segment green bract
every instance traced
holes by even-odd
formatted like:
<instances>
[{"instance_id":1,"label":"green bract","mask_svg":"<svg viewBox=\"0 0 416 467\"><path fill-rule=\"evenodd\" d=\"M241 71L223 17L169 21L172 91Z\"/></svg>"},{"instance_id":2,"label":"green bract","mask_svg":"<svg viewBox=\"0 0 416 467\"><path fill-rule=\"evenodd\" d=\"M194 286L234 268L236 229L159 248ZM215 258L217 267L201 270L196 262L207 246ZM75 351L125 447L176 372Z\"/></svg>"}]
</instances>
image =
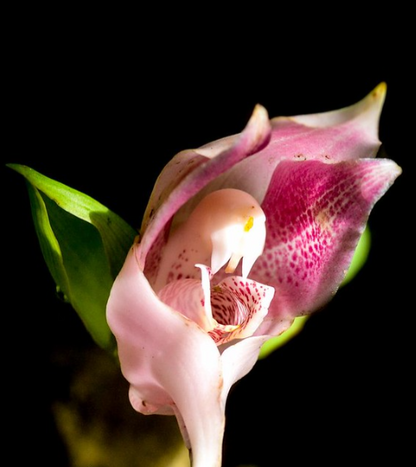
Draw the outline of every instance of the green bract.
<instances>
[{"instance_id":1,"label":"green bract","mask_svg":"<svg viewBox=\"0 0 416 467\"><path fill-rule=\"evenodd\" d=\"M112 284L123 263L136 235L136 231L117 215L101 204L90 197L59 182L53 180L28 167L17 164L8 164L9 167L24 176L27 182L33 218L42 253L52 276L59 289L77 312L88 330L98 345L111 352L116 349L115 340L106 322L106 305Z\"/></svg>"}]
</instances>

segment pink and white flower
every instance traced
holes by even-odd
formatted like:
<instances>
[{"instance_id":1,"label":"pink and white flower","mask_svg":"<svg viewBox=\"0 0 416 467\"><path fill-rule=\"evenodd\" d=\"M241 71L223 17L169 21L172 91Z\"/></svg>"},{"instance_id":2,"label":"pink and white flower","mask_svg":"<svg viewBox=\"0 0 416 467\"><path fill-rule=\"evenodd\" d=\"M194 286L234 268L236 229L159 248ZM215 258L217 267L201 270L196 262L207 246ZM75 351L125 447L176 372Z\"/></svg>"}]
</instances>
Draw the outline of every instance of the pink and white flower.
<instances>
[{"instance_id":1,"label":"pink and white flower","mask_svg":"<svg viewBox=\"0 0 416 467\"><path fill-rule=\"evenodd\" d=\"M379 147L378 124L386 88L383 83L359 103L343 109L319 114L269 119L267 112L262 106L257 106L243 133L219 140L197 149L180 152L165 167L157 180L145 213L140 234L128 255L124 265L113 286L107 307L108 323L117 340L122 372L130 384L130 400L136 410L145 414L175 414L195 467L220 467L226 399L231 386L253 368L263 342L289 329L295 317L311 313L326 304L336 292L345 275L372 208L402 171L392 160L375 158Z\"/></svg>"}]
</instances>

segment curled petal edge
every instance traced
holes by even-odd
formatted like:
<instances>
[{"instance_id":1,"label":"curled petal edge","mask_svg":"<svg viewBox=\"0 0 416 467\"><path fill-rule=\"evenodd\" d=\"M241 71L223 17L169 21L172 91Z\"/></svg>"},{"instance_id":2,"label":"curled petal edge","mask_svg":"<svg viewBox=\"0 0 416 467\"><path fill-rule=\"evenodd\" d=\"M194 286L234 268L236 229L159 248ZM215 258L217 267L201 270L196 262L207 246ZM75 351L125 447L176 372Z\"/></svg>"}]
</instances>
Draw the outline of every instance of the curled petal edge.
<instances>
[{"instance_id":1,"label":"curled petal edge","mask_svg":"<svg viewBox=\"0 0 416 467\"><path fill-rule=\"evenodd\" d=\"M163 192L163 187L158 186L157 182L146 210L141 230L143 234L139 259L140 266L143 270L147 254L160 233L170 220L189 199L195 196L195 204L201 199L197 196L205 186L241 160L255 153L264 147L270 139L271 128L266 109L257 104L248 123L242 133L236 137L232 146L211 159L207 157L204 161L186 175L172 190L163 194L163 204L155 194ZM175 156L168 165L174 164L177 156ZM162 172L159 179L165 179Z\"/></svg>"}]
</instances>

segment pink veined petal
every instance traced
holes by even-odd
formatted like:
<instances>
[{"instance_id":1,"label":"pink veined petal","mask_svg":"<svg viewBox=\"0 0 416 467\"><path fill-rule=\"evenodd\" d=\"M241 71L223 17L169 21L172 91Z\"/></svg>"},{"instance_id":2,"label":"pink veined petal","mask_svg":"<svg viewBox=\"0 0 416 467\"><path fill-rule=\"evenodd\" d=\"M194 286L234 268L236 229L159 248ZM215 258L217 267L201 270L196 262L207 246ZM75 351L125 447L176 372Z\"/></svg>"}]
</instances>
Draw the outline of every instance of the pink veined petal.
<instances>
[{"instance_id":1,"label":"pink veined petal","mask_svg":"<svg viewBox=\"0 0 416 467\"><path fill-rule=\"evenodd\" d=\"M258 333L269 333L271 326L299 315L312 312L327 302L336 291L346 273L359 238L363 231L373 205L385 192L402 170L394 163L386 159L365 159L331 164L315 161L294 162L290 161L281 162L274 173L262 207L266 214L268 235L263 254L252 269L251 277L255 280L274 286L276 290L276 297L272 303L267 317Z\"/></svg>"},{"instance_id":2,"label":"pink veined petal","mask_svg":"<svg viewBox=\"0 0 416 467\"><path fill-rule=\"evenodd\" d=\"M135 409L143 413L180 413L180 418L186 429L187 437L192 447L194 467L207 467L220 466L224 420L224 408L220 398L223 384L222 366L218 349L210 337L196 324L160 301L153 291L139 267L136 256L140 247L135 245L128 254L124 265L113 285L107 307L107 318L109 325L117 340L122 372L131 385L130 396Z\"/></svg>"},{"instance_id":3,"label":"pink veined petal","mask_svg":"<svg viewBox=\"0 0 416 467\"><path fill-rule=\"evenodd\" d=\"M212 316L210 300L210 281L208 269L204 265L199 265L202 276L202 280L192 279L181 279L172 281L165 285L160 291L158 295L161 300L199 325L204 331L209 332L215 327L216 323Z\"/></svg>"},{"instance_id":4,"label":"pink veined petal","mask_svg":"<svg viewBox=\"0 0 416 467\"><path fill-rule=\"evenodd\" d=\"M151 247L156 243L158 238L174 214L192 197L201 191L204 186L241 160L260 150L268 141L270 134L270 124L266 110L260 106L256 106L252 116L243 132L235 140L235 145L211 159L207 157L205 162L197 164L196 168L188 172L171 190L167 190L162 198L163 203L157 199L156 193L160 194L163 190L156 185L148 206L142 226L143 235L139 260L140 267L144 267L146 257ZM169 180L161 173L160 180ZM195 197L196 204L200 201L201 197ZM158 261L151 261L152 266ZM149 269L146 274L152 275ZM170 164L174 164L175 157Z\"/></svg>"},{"instance_id":5,"label":"pink veined petal","mask_svg":"<svg viewBox=\"0 0 416 467\"><path fill-rule=\"evenodd\" d=\"M271 120L272 130L270 142L253 157L244 159L213 181L204 189L203 194L226 187L231 188L236 188L249 193L261 204L264 198L272 176L279 163L284 160L296 161L315 160L330 164L342 161L375 157L380 146L380 142L378 138L378 127L381 110L385 97L386 87L383 82L361 101L347 108L318 114L289 117L278 117Z\"/></svg>"}]
</instances>

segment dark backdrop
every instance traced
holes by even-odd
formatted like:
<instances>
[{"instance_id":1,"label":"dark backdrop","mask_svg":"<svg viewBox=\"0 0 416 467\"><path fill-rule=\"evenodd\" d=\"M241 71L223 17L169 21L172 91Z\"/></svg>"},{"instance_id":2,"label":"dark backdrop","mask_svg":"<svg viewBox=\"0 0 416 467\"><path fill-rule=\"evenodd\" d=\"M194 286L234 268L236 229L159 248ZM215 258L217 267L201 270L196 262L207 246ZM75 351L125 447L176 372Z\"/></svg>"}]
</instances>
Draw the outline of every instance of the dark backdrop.
<instances>
[{"instance_id":1,"label":"dark backdrop","mask_svg":"<svg viewBox=\"0 0 416 467\"><path fill-rule=\"evenodd\" d=\"M357 102L382 81L388 82L388 92L379 130L385 153L403 167L404 173L374 208L370 222L373 242L369 260L356 279L340 291L326 309L310 318L303 332L277 352L257 364L253 371L234 387L228 400L224 463L228 467L252 463L260 466L289 465L290 461L339 465L340 461L371 463L389 458L400 466L399 456L409 454L407 421L414 409L412 375L414 371L413 320L414 248L411 221L415 211L415 196L411 189L415 154L410 114L414 104L414 86L409 77L409 60L398 59L396 46L388 42L381 50L374 41L366 48L337 48L336 54L324 48L293 47L289 53L285 47L269 42L266 52L259 37L241 45L236 36L231 44L212 51L210 46L193 49L190 36L174 46L165 40L162 47L153 48L149 43L94 39L74 41L75 33L68 30L68 35L44 37L41 31L18 42L18 53L10 56L4 134L3 161L26 164L92 196L138 227L155 178L165 164L175 153L242 130L256 102L265 105L271 117L331 110ZM54 403L71 397L69 388L73 363L59 362L60 351L75 352L77 361L94 347L74 313L55 296L53 284L40 252L32 224L26 190L21 177L2 166L3 296L3 357L6 394L4 404L12 410L7 432L17 447L13 452L18 459L27 446L32 457L47 465L66 466L65 449L51 413Z\"/></svg>"}]
</instances>

